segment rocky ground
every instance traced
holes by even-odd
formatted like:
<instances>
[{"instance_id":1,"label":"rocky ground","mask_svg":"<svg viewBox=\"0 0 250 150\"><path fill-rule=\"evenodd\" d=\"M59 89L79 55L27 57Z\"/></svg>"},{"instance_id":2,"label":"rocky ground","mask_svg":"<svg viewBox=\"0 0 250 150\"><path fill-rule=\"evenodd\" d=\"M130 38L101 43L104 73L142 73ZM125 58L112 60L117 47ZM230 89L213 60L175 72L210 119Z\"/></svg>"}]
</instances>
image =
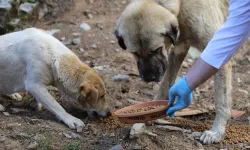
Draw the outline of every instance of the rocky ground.
<instances>
[{"instance_id":1,"label":"rocky ground","mask_svg":"<svg viewBox=\"0 0 250 150\"><path fill-rule=\"evenodd\" d=\"M0 113L0 149L6 150L39 149L46 150L59 149L69 150L88 149L98 150L109 149L132 149L136 150L143 149L154 150L167 149L246 149L250 147L250 127L248 117L250 114L250 103L249 98L250 86L250 57L247 52L250 47L249 42L246 42L240 53L235 57L233 65L233 109L242 110L248 112L239 118L230 120L230 124L227 129L227 135L224 141L218 144L210 145L203 145L197 140L201 132L210 127L214 118L213 107L213 80L208 81L194 92L194 108L203 108L212 112L204 114L172 120L166 119L156 123L138 124L132 128L137 130L136 134L130 131L131 125L122 125L114 118L110 118L102 120L89 120L84 112L73 103L66 101L57 91L51 90L51 92L67 111L83 120L86 125L82 133L76 133L57 120L52 114L45 110L41 112L34 111L28 107L26 108L16 106L18 102L14 103L6 98L4 103L8 108L2 113ZM75 6L71 10L55 15L49 15L38 21L30 21L21 25L17 30L29 27L37 27L46 30L60 40L76 54L78 55L81 60L95 69L104 79L107 90L107 98L113 111L133 103L152 100L158 89L158 84L146 84L139 78L135 60L129 53L120 49L113 34L114 26L119 15L128 2L125 0L111 0L107 1L97 0L75 0ZM186 73L188 67L192 65L199 53L192 49L183 64L179 76ZM128 79L121 82L114 82L114 76L119 74L128 75ZM23 95L28 104L32 97L28 95ZM169 126L170 122L175 125Z\"/></svg>"}]
</instances>

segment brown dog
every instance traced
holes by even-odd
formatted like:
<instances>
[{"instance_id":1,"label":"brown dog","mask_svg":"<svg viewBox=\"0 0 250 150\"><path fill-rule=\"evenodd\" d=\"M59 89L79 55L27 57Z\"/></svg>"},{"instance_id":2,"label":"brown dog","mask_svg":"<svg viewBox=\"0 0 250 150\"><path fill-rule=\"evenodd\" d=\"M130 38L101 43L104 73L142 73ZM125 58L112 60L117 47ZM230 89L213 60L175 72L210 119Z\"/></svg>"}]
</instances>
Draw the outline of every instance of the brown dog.
<instances>
[{"instance_id":1,"label":"brown dog","mask_svg":"<svg viewBox=\"0 0 250 150\"><path fill-rule=\"evenodd\" d=\"M190 47L192 46L202 50L206 47L207 44L212 38L217 29L223 24L226 18L229 5L229 0L132 0L132 1L123 12L117 22L115 32L119 45L124 49L128 48L130 52L132 52L137 60L138 68L142 79L147 82L155 81L159 81L163 78L159 91L155 99L168 99L168 93L169 87L173 85L180 67ZM231 115L231 65L229 63L215 75L215 88L216 110L216 118L211 130L204 132L200 140L208 144L219 142L224 137L226 124Z\"/></svg>"}]
</instances>

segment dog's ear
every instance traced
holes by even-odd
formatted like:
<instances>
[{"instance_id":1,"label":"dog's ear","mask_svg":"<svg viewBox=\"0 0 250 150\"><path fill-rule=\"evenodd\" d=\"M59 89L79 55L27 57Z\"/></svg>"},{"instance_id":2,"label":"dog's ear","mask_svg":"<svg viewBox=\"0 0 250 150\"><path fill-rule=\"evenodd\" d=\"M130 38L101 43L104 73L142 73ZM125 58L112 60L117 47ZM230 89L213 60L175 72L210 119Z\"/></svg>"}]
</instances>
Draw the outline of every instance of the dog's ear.
<instances>
[{"instance_id":1,"label":"dog's ear","mask_svg":"<svg viewBox=\"0 0 250 150\"><path fill-rule=\"evenodd\" d=\"M122 37L120 35L118 31L119 30L115 30L115 32L114 33L118 41L119 46L123 49L126 50L127 48Z\"/></svg>"},{"instance_id":2,"label":"dog's ear","mask_svg":"<svg viewBox=\"0 0 250 150\"><path fill-rule=\"evenodd\" d=\"M180 9L180 0L155 0L158 4L162 6L168 10L176 16L178 16Z\"/></svg>"},{"instance_id":3,"label":"dog's ear","mask_svg":"<svg viewBox=\"0 0 250 150\"><path fill-rule=\"evenodd\" d=\"M179 32L180 32L178 27L173 25L171 25L169 30L165 33L164 33L161 35L169 37L173 45L175 46L178 40L179 36Z\"/></svg>"},{"instance_id":4,"label":"dog's ear","mask_svg":"<svg viewBox=\"0 0 250 150\"><path fill-rule=\"evenodd\" d=\"M86 82L82 84L81 83L80 90L82 95L90 106L93 106L91 107L95 106L96 103L98 99L98 92L97 88L94 87L94 86L87 82Z\"/></svg>"}]
</instances>

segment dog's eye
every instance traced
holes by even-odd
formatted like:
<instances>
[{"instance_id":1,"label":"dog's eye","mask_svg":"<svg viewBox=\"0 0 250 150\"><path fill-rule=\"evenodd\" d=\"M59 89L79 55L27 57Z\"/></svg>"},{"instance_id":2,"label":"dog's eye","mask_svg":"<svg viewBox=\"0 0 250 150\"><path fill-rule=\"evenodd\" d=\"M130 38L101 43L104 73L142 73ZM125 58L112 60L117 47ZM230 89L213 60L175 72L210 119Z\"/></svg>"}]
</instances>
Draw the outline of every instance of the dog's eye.
<instances>
[{"instance_id":1,"label":"dog's eye","mask_svg":"<svg viewBox=\"0 0 250 150\"><path fill-rule=\"evenodd\" d=\"M163 46L159 47L152 52L155 54L157 54L162 52L162 48L164 47L161 47Z\"/></svg>"},{"instance_id":2,"label":"dog's eye","mask_svg":"<svg viewBox=\"0 0 250 150\"><path fill-rule=\"evenodd\" d=\"M100 96L100 98L104 98L105 95L101 95L103 96Z\"/></svg>"}]
</instances>

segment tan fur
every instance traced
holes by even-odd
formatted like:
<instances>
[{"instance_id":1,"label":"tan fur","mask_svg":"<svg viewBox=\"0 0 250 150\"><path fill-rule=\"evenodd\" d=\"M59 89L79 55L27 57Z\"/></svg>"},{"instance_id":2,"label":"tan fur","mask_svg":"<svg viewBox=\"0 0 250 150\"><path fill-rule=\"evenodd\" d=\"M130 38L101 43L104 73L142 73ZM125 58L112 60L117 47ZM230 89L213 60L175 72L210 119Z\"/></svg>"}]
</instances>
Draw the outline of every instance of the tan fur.
<instances>
[{"instance_id":1,"label":"tan fur","mask_svg":"<svg viewBox=\"0 0 250 150\"><path fill-rule=\"evenodd\" d=\"M138 66L141 77L146 81L156 81L163 76L159 91L155 99L168 99L168 93L169 87L173 85L180 67L190 47L195 47L202 51L212 38L214 34L221 26L224 22L228 14L229 0L134 0L125 8L117 22L115 32L117 38L118 38L120 47L126 48L136 56L139 65ZM204 133L201 139L204 143L210 144L219 142L224 136L226 123L230 117L231 97L231 71L227 65L226 67L218 72L215 77L216 82L215 86L216 112L216 119L211 130ZM163 75L162 68L165 68L166 72ZM158 47L162 47L162 51L158 51ZM166 57L164 58L160 57L160 53ZM166 67L162 64L167 64L167 67ZM171 48L174 43L174 48ZM154 56L158 59L153 59Z\"/></svg>"},{"instance_id":2,"label":"tan fur","mask_svg":"<svg viewBox=\"0 0 250 150\"><path fill-rule=\"evenodd\" d=\"M57 70L57 77L59 80L67 90L67 91L71 91L73 93L77 93L79 90L83 96L83 98L78 99L78 102L83 105L83 108L87 110L88 110L89 105L90 106L97 111L107 111L108 107L104 96L106 91L105 86L103 81L97 73L91 68L87 65L83 63L79 60L79 58L74 55L68 54L70 55L65 55L61 56L58 58L59 62L59 66Z\"/></svg>"}]
</instances>

